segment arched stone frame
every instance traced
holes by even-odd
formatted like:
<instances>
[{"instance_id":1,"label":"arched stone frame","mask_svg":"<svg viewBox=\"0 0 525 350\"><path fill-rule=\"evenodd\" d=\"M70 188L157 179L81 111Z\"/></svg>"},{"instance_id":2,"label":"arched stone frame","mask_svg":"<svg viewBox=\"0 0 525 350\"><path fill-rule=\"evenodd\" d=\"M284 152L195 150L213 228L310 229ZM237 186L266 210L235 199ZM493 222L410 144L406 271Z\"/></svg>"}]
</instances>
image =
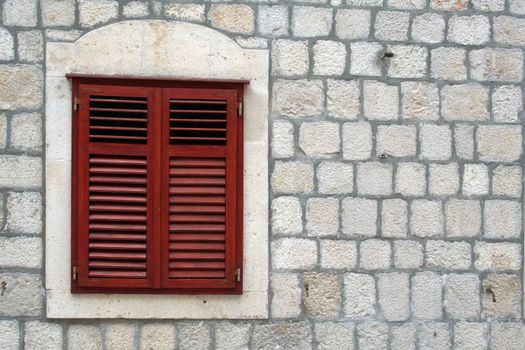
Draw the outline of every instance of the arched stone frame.
<instances>
[{"instance_id":1,"label":"arched stone frame","mask_svg":"<svg viewBox=\"0 0 525 350\"><path fill-rule=\"evenodd\" d=\"M48 318L152 318L159 319L174 318L197 319L247 319L268 317L268 81L269 66L267 50L243 48L220 32L195 24L157 20L141 20L120 22L99 28L83 36L73 43L49 42L46 48L46 167L46 297ZM171 77L175 78L246 79L252 82L246 87L244 116L245 120L244 219L244 294L239 296L209 295L204 296L170 295L70 294L70 288L71 134L71 84L64 75L68 73Z\"/></svg>"}]
</instances>

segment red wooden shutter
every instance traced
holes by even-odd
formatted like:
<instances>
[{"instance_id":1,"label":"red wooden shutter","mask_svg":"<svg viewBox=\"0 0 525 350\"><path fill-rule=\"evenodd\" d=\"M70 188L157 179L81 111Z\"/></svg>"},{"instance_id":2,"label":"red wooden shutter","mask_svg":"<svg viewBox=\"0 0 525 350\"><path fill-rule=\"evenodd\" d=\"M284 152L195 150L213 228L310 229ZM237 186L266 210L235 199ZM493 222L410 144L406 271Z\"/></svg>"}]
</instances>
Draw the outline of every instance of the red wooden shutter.
<instances>
[{"instance_id":1,"label":"red wooden shutter","mask_svg":"<svg viewBox=\"0 0 525 350\"><path fill-rule=\"evenodd\" d=\"M162 161L162 244L161 285L166 288L183 289L191 288L195 292L211 293L240 290L235 273L240 266L238 259L238 234L241 229L238 225L238 166L243 164L238 158L238 121L237 108L238 94L237 90L220 89L195 89L173 88L163 90Z\"/></svg>"},{"instance_id":2,"label":"red wooden shutter","mask_svg":"<svg viewBox=\"0 0 525 350\"><path fill-rule=\"evenodd\" d=\"M79 84L78 88L79 110L74 123L74 176L73 216L77 250L74 255L78 265L77 287L152 287L155 279L153 268L154 264L155 238L154 192L155 157L156 147L154 141L155 125L154 110L155 88L127 87Z\"/></svg>"}]
</instances>

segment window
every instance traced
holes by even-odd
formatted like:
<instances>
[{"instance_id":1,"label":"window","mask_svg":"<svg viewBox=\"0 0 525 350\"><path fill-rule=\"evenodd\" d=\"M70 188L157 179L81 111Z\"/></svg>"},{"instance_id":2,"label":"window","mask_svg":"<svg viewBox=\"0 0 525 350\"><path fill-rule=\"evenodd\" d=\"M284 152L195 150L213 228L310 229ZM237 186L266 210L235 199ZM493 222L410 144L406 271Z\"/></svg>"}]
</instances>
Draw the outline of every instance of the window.
<instances>
[{"instance_id":1,"label":"window","mask_svg":"<svg viewBox=\"0 0 525 350\"><path fill-rule=\"evenodd\" d=\"M245 81L193 81L69 75L73 82L72 233L72 292L85 293L242 294L243 163L243 133L242 106Z\"/></svg>"}]
</instances>

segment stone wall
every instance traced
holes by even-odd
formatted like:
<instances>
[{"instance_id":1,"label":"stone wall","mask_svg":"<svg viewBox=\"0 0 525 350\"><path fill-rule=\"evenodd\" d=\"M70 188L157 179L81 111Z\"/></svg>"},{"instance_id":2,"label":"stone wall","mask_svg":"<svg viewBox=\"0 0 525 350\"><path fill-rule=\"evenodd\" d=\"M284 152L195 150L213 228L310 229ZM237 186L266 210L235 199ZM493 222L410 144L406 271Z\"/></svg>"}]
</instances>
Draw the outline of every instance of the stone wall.
<instances>
[{"instance_id":1,"label":"stone wall","mask_svg":"<svg viewBox=\"0 0 525 350\"><path fill-rule=\"evenodd\" d=\"M0 10L0 283L0 349L322 349L487 349L525 349L525 327L523 323L522 126L523 49L525 42L525 0L355 0L268 1L180 3L165 1L63 0L2 0ZM43 254L43 196L44 43L51 41L72 41L92 29L129 18L155 18L199 23L221 30L245 47L271 49L271 224L270 321L136 321L50 320L45 318Z\"/></svg>"}]
</instances>

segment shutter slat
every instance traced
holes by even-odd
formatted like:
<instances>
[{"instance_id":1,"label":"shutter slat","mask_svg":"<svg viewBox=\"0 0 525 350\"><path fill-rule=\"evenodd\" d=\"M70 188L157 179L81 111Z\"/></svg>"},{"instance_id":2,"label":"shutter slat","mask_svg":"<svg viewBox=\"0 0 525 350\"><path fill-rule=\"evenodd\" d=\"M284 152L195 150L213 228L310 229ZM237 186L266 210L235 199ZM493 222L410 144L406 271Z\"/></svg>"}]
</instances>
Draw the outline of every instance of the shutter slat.
<instances>
[{"instance_id":1,"label":"shutter slat","mask_svg":"<svg viewBox=\"0 0 525 350\"><path fill-rule=\"evenodd\" d=\"M225 266L225 262L209 261L174 261L169 264L171 269L178 269L183 270L187 269L192 270L224 270Z\"/></svg>"},{"instance_id":2,"label":"shutter slat","mask_svg":"<svg viewBox=\"0 0 525 350\"><path fill-rule=\"evenodd\" d=\"M146 197L140 196L126 196L108 195L104 195L99 194L95 195L90 195L88 199L92 202L112 202L133 203L146 203L147 201Z\"/></svg>"},{"instance_id":3,"label":"shutter slat","mask_svg":"<svg viewBox=\"0 0 525 350\"><path fill-rule=\"evenodd\" d=\"M218 168L225 168L226 164L225 160L221 159L213 159L185 158L178 158L170 160L169 165L175 167L183 167L200 168L198 167L209 168L213 167Z\"/></svg>"},{"instance_id":4,"label":"shutter slat","mask_svg":"<svg viewBox=\"0 0 525 350\"><path fill-rule=\"evenodd\" d=\"M89 267L99 269L117 269L115 268L126 270L142 270L146 269L146 263L142 263L122 262L112 262L101 261L97 262L91 262L89 263Z\"/></svg>"},{"instance_id":5,"label":"shutter slat","mask_svg":"<svg viewBox=\"0 0 525 350\"><path fill-rule=\"evenodd\" d=\"M225 213L225 207L218 205L207 205L209 206L201 205L170 205L169 208L170 213L198 213L205 212L213 214L220 213Z\"/></svg>"},{"instance_id":6,"label":"shutter slat","mask_svg":"<svg viewBox=\"0 0 525 350\"><path fill-rule=\"evenodd\" d=\"M223 234L205 234L201 233L193 234L188 234L176 233L178 234L174 234L170 235L170 242L175 242L182 241L180 242L189 241L193 241L214 242L221 241L219 242L225 241L225 235Z\"/></svg>"},{"instance_id":7,"label":"shutter slat","mask_svg":"<svg viewBox=\"0 0 525 350\"><path fill-rule=\"evenodd\" d=\"M194 176L198 177L207 176L211 176L224 177L226 173L225 169L217 168L177 168L173 169L170 169L170 175L177 176L186 176L190 177Z\"/></svg>"},{"instance_id":8,"label":"shutter slat","mask_svg":"<svg viewBox=\"0 0 525 350\"><path fill-rule=\"evenodd\" d=\"M212 243L208 242L204 243L199 243L191 242L193 243L181 242L177 242L175 243L170 243L169 247L171 251L198 251L202 252L207 251L225 251L225 244L221 243Z\"/></svg>"},{"instance_id":9,"label":"shutter slat","mask_svg":"<svg viewBox=\"0 0 525 350\"><path fill-rule=\"evenodd\" d=\"M197 197L193 196L192 197L188 196L183 196L185 197L179 196L175 197L171 196L169 199L169 203L174 204L225 204L225 198L221 196L216 197L208 196Z\"/></svg>"},{"instance_id":10,"label":"shutter slat","mask_svg":"<svg viewBox=\"0 0 525 350\"><path fill-rule=\"evenodd\" d=\"M170 260L210 260L225 261L225 253L220 252L182 252L176 251L178 252L171 252L169 255Z\"/></svg>"},{"instance_id":11,"label":"shutter slat","mask_svg":"<svg viewBox=\"0 0 525 350\"><path fill-rule=\"evenodd\" d=\"M94 242L96 243L90 243L89 246L90 249L111 250L117 250L121 251L128 250L145 250L146 248L146 244L130 243L131 242L121 243L98 243Z\"/></svg>"},{"instance_id":12,"label":"shutter slat","mask_svg":"<svg viewBox=\"0 0 525 350\"><path fill-rule=\"evenodd\" d=\"M204 279L208 278L210 279L217 278L217 279L226 277L225 276L225 272L223 271L217 271L213 270L209 271L201 271L197 270L191 271L183 271L185 270L180 271L176 270L175 271L171 270L169 275L171 279L172 278L184 279L195 278Z\"/></svg>"},{"instance_id":13,"label":"shutter slat","mask_svg":"<svg viewBox=\"0 0 525 350\"><path fill-rule=\"evenodd\" d=\"M207 195L205 194L214 195L225 195L225 187L179 187L175 186L170 189L170 195Z\"/></svg>"},{"instance_id":14,"label":"shutter slat","mask_svg":"<svg viewBox=\"0 0 525 350\"><path fill-rule=\"evenodd\" d=\"M90 252L89 254L89 258L92 259L115 260L143 260L145 261L147 257L146 253L142 253L110 252Z\"/></svg>"},{"instance_id":15,"label":"shutter slat","mask_svg":"<svg viewBox=\"0 0 525 350\"><path fill-rule=\"evenodd\" d=\"M89 236L90 240L96 241L100 240L107 241L113 241L111 240L120 241L124 240L127 241L146 241L146 235L142 234L124 234L118 233L120 234L112 233L90 233Z\"/></svg>"},{"instance_id":16,"label":"shutter slat","mask_svg":"<svg viewBox=\"0 0 525 350\"><path fill-rule=\"evenodd\" d=\"M146 278L146 272L138 271L106 271L104 270L100 271L96 270L98 271L90 271L89 273L89 277L96 278L121 278L138 279L142 279Z\"/></svg>"},{"instance_id":17,"label":"shutter slat","mask_svg":"<svg viewBox=\"0 0 525 350\"><path fill-rule=\"evenodd\" d=\"M101 176L90 176L88 180L92 183L106 183L115 184L113 183L120 184L146 184L147 180L144 178L122 177L116 176L117 177Z\"/></svg>"},{"instance_id":18,"label":"shutter slat","mask_svg":"<svg viewBox=\"0 0 525 350\"><path fill-rule=\"evenodd\" d=\"M127 221L131 221L146 222L146 216L144 215L122 214L124 215L112 214L93 214L89 216L90 220L99 221L120 221L118 220Z\"/></svg>"},{"instance_id":19,"label":"shutter slat","mask_svg":"<svg viewBox=\"0 0 525 350\"><path fill-rule=\"evenodd\" d=\"M225 232L225 225L211 224L177 224L175 225L169 225L169 231L172 232Z\"/></svg>"},{"instance_id":20,"label":"shutter slat","mask_svg":"<svg viewBox=\"0 0 525 350\"><path fill-rule=\"evenodd\" d=\"M170 215L169 218L170 222L180 223L183 222L193 222L214 223L224 223L225 221L225 216L223 215L208 215L204 214L202 215Z\"/></svg>"},{"instance_id":21,"label":"shutter slat","mask_svg":"<svg viewBox=\"0 0 525 350\"><path fill-rule=\"evenodd\" d=\"M191 177L186 178L180 177L170 179L169 184L172 186L198 185L205 186L211 186L220 185L225 186L226 182L224 178L205 178L207 177L201 178L195 177L191 178Z\"/></svg>"}]
</instances>

